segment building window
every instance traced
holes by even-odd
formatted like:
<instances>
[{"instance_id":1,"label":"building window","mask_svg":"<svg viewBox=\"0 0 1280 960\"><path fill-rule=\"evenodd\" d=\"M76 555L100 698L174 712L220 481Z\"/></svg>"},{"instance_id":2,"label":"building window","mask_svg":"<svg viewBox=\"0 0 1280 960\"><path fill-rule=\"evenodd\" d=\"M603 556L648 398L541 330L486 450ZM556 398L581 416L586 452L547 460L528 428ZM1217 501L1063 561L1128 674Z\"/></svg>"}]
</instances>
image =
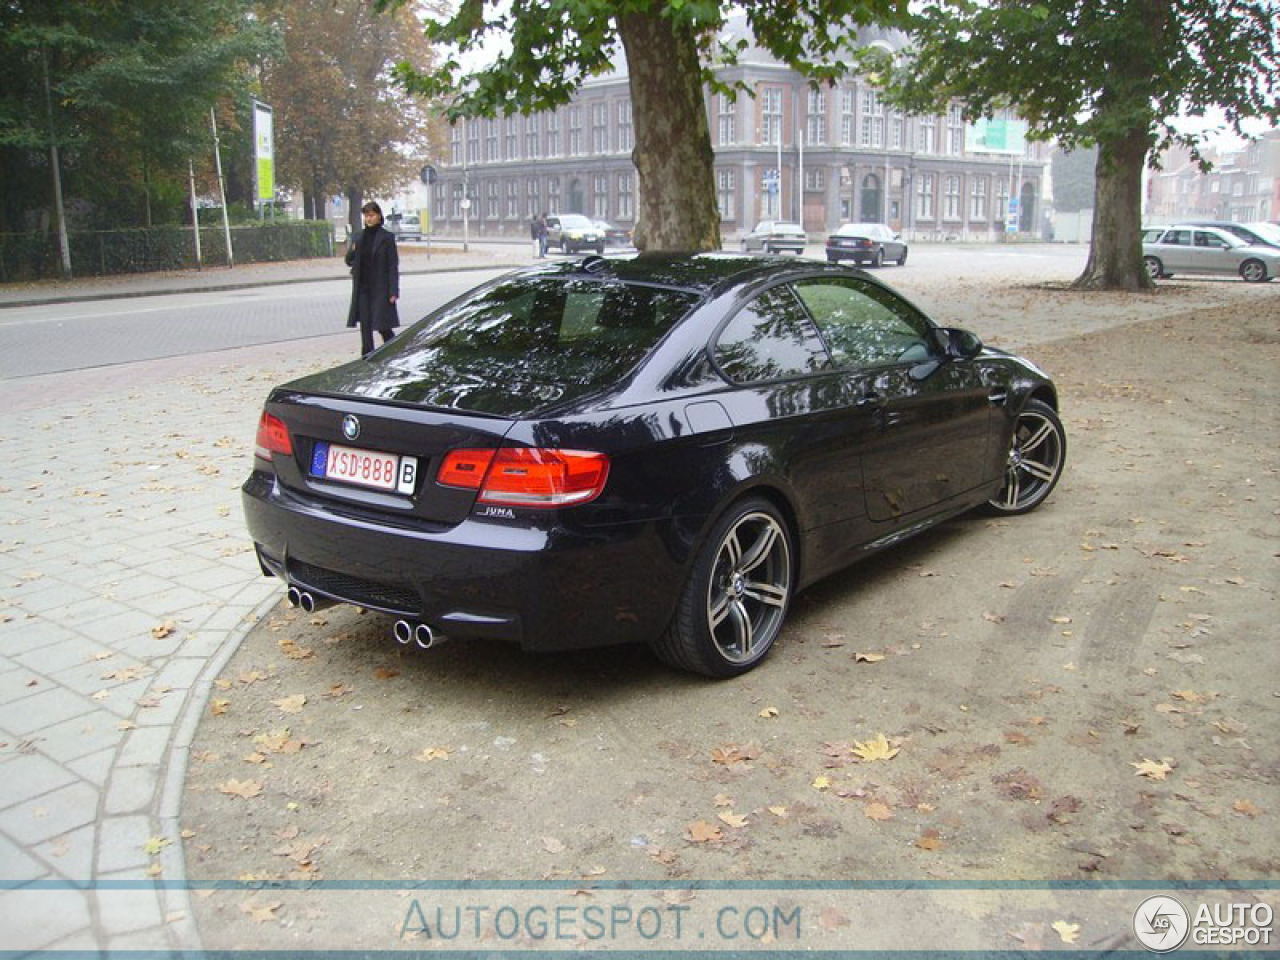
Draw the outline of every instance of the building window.
<instances>
[{"instance_id":1,"label":"building window","mask_svg":"<svg viewBox=\"0 0 1280 960\"><path fill-rule=\"evenodd\" d=\"M499 146L498 135L498 121L493 118L487 118L484 122L484 158L486 162L495 162L500 159L498 150Z\"/></svg>"},{"instance_id":2,"label":"building window","mask_svg":"<svg viewBox=\"0 0 1280 960\"><path fill-rule=\"evenodd\" d=\"M619 219L626 220L634 220L634 208L632 188L632 174L619 174L617 178L617 214Z\"/></svg>"},{"instance_id":3,"label":"building window","mask_svg":"<svg viewBox=\"0 0 1280 960\"><path fill-rule=\"evenodd\" d=\"M718 170L716 174L717 190L717 204L721 220L735 220L736 200L736 170Z\"/></svg>"},{"instance_id":4,"label":"building window","mask_svg":"<svg viewBox=\"0 0 1280 960\"><path fill-rule=\"evenodd\" d=\"M811 192L825 190L825 169L820 167L815 167L806 169L805 174L805 190Z\"/></svg>"},{"instance_id":5,"label":"building window","mask_svg":"<svg viewBox=\"0 0 1280 960\"><path fill-rule=\"evenodd\" d=\"M518 149L519 140L517 129L517 120L515 116L508 115L504 119L504 158L509 161L520 159Z\"/></svg>"},{"instance_id":6,"label":"building window","mask_svg":"<svg viewBox=\"0 0 1280 960\"><path fill-rule=\"evenodd\" d=\"M736 105L727 94L722 93L717 95L717 121L718 145L725 146L737 144L737 124Z\"/></svg>"},{"instance_id":7,"label":"building window","mask_svg":"<svg viewBox=\"0 0 1280 960\"><path fill-rule=\"evenodd\" d=\"M462 192L462 183L453 185L451 200L451 218L456 219L461 218L462 212L461 206Z\"/></svg>"},{"instance_id":8,"label":"building window","mask_svg":"<svg viewBox=\"0 0 1280 960\"><path fill-rule=\"evenodd\" d=\"M519 183L515 180L508 180L507 187L506 219L511 220L516 220L519 216Z\"/></svg>"},{"instance_id":9,"label":"building window","mask_svg":"<svg viewBox=\"0 0 1280 960\"><path fill-rule=\"evenodd\" d=\"M924 173L919 176L919 180L917 200L917 218L925 220L934 219L935 178L933 174Z\"/></svg>"},{"instance_id":10,"label":"building window","mask_svg":"<svg viewBox=\"0 0 1280 960\"><path fill-rule=\"evenodd\" d=\"M561 212L561 185L558 177L552 177L548 182L548 200L549 212Z\"/></svg>"},{"instance_id":11,"label":"building window","mask_svg":"<svg viewBox=\"0 0 1280 960\"><path fill-rule=\"evenodd\" d=\"M539 120L537 114L524 117L525 143L525 159L535 160L540 156L539 143Z\"/></svg>"},{"instance_id":12,"label":"building window","mask_svg":"<svg viewBox=\"0 0 1280 960\"><path fill-rule=\"evenodd\" d=\"M486 195L486 218L493 220L498 220L499 214L500 186L498 180L492 180L487 184Z\"/></svg>"},{"instance_id":13,"label":"building window","mask_svg":"<svg viewBox=\"0 0 1280 960\"><path fill-rule=\"evenodd\" d=\"M1003 177L999 177L996 182L995 199L995 207L993 211L993 219L1003 222L1007 218L1008 212L1009 184L1008 180Z\"/></svg>"},{"instance_id":14,"label":"building window","mask_svg":"<svg viewBox=\"0 0 1280 960\"><path fill-rule=\"evenodd\" d=\"M963 153L964 137L964 127L962 107L953 103L949 108L947 116L947 153L953 155L959 155Z\"/></svg>"},{"instance_id":15,"label":"building window","mask_svg":"<svg viewBox=\"0 0 1280 960\"><path fill-rule=\"evenodd\" d=\"M931 154L936 152L937 142L937 116L929 115L919 117L919 131L918 148L921 153Z\"/></svg>"},{"instance_id":16,"label":"building window","mask_svg":"<svg viewBox=\"0 0 1280 960\"><path fill-rule=\"evenodd\" d=\"M855 110L856 96L854 88L846 87L841 90L841 128L840 141L842 145L849 146L855 144Z\"/></svg>"},{"instance_id":17,"label":"building window","mask_svg":"<svg viewBox=\"0 0 1280 960\"><path fill-rule=\"evenodd\" d=\"M905 116L901 111L893 110L890 116L890 149L901 150L905 142Z\"/></svg>"},{"instance_id":18,"label":"building window","mask_svg":"<svg viewBox=\"0 0 1280 960\"><path fill-rule=\"evenodd\" d=\"M609 150L608 137L608 102L593 103L591 108L592 116L592 149L594 154L599 155L607 154Z\"/></svg>"},{"instance_id":19,"label":"building window","mask_svg":"<svg viewBox=\"0 0 1280 960\"><path fill-rule=\"evenodd\" d=\"M476 163L480 161L481 151L480 143L481 123L475 119L466 124L467 132L467 159L468 163Z\"/></svg>"},{"instance_id":20,"label":"building window","mask_svg":"<svg viewBox=\"0 0 1280 960\"><path fill-rule=\"evenodd\" d=\"M970 220L981 221L987 219L987 176L976 176L972 179Z\"/></svg>"},{"instance_id":21,"label":"building window","mask_svg":"<svg viewBox=\"0 0 1280 960\"><path fill-rule=\"evenodd\" d=\"M945 218L951 220L957 220L961 218L962 206L961 179L960 175L948 175L945 180Z\"/></svg>"},{"instance_id":22,"label":"building window","mask_svg":"<svg viewBox=\"0 0 1280 960\"><path fill-rule=\"evenodd\" d=\"M593 176L593 214L595 218L603 220L608 218L608 177L601 175Z\"/></svg>"},{"instance_id":23,"label":"building window","mask_svg":"<svg viewBox=\"0 0 1280 960\"><path fill-rule=\"evenodd\" d=\"M560 116L559 111L554 111L547 114L546 133L545 137L546 147L545 155L549 158L561 157L562 149L560 126Z\"/></svg>"},{"instance_id":24,"label":"building window","mask_svg":"<svg viewBox=\"0 0 1280 960\"><path fill-rule=\"evenodd\" d=\"M452 165L460 165L462 162L462 136L460 127L457 123L450 127L450 156Z\"/></svg>"},{"instance_id":25,"label":"building window","mask_svg":"<svg viewBox=\"0 0 1280 960\"><path fill-rule=\"evenodd\" d=\"M539 184L537 178L529 178L526 182L526 204L527 216L531 218L535 217L544 211L540 208L539 199Z\"/></svg>"},{"instance_id":26,"label":"building window","mask_svg":"<svg viewBox=\"0 0 1280 960\"><path fill-rule=\"evenodd\" d=\"M883 102L875 90L864 90L862 100L862 114L861 145L865 147L882 148L885 142L885 111Z\"/></svg>"},{"instance_id":27,"label":"building window","mask_svg":"<svg viewBox=\"0 0 1280 960\"><path fill-rule=\"evenodd\" d=\"M824 91L810 89L808 93L808 111L806 135L808 144L826 144L827 138L826 97Z\"/></svg>"},{"instance_id":28,"label":"building window","mask_svg":"<svg viewBox=\"0 0 1280 960\"><path fill-rule=\"evenodd\" d=\"M583 151L582 116L582 110L580 106L571 106L568 111L568 156L580 156Z\"/></svg>"},{"instance_id":29,"label":"building window","mask_svg":"<svg viewBox=\"0 0 1280 960\"><path fill-rule=\"evenodd\" d=\"M619 152L630 152L634 146L633 122L632 117L632 102L628 97L617 101L618 147Z\"/></svg>"},{"instance_id":30,"label":"building window","mask_svg":"<svg viewBox=\"0 0 1280 960\"><path fill-rule=\"evenodd\" d=\"M782 129L782 89L777 87L764 87L762 91L762 145L777 145L781 143Z\"/></svg>"}]
</instances>

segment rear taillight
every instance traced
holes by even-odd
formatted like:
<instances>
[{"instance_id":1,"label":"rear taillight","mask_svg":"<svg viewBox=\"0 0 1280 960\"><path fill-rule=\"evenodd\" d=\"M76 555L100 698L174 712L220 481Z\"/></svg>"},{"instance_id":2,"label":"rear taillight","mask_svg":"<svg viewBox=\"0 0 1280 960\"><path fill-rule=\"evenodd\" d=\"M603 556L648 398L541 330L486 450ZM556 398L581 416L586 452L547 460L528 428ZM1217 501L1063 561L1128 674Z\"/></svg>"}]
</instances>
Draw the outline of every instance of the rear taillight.
<instances>
[{"instance_id":1,"label":"rear taillight","mask_svg":"<svg viewBox=\"0 0 1280 960\"><path fill-rule=\"evenodd\" d=\"M293 449L287 427L282 420L264 411L261 416L258 427L255 446L255 456L265 460L270 460L275 452L291 456Z\"/></svg>"},{"instance_id":2,"label":"rear taillight","mask_svg":"<svg viewBox=\"0 0 1280 960\"><path fill-rule=\"evenodd\" d=\"M539 448L502 448L497 450L467 449L451 451L445 458L437 474L437 482L443 485L478 490L478 502L498 505L532 507L550 507L583 504L599 496L607 480L609 464L607 455L592 452Z\"/></svg>"}]
</instances>

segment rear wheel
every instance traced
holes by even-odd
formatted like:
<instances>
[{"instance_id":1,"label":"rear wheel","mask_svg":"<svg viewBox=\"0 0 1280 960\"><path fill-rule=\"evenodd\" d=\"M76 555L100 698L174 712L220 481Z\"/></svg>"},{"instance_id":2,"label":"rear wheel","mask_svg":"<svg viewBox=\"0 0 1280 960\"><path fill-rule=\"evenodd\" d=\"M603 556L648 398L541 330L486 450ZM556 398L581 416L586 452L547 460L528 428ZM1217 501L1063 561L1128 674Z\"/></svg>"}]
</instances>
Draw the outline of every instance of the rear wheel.
<instances>
[{"instance_id":1,"label":"rear wheel","mask_svg":"<svg viewBox=\"0 0 1280 960\"><path fill-rule=\"evenodd\" d=\"M1247 282L1264 282L1270 279L1267 273L1267 268L1263 262L1255 259L1250 259L1241 264L1239 271L1240 276Z\"/></svg>"},{"instance_id":2,"label":"rear wheel","mask_svg":"<svg viewBox=\"0 0 1280 960\"><path fill-rule=\"evenodd\" d=\"M871 266L874 268L878 268L882 267L884 259L883 248L877 248L871 260Z\"/></svg>"},{"instance_id":3,"label":"rear wheel","mask_svg":"<svg viewBox=\"0 0 1280 960\"><path fill-rule=\"evenodd\" d=\"M729 677L748 672L765 657L781 630L793 590L792 537L780 512L769 501L753 496L732 506L715 524L695 562L671 623L664 635L651 644L658 658L675 667L713 677Z\"/></svg>"},{"instance_id":4,"label":"rear wheel","mask_svg":"<svg viewBox=\"0 0 1280 960\"><path fill-rule=\"evenodd\" d=\"M1148 276L1153 280L1163 277L1163 267L1161 261L1157 258L1153 256L1148 256L1144 258L1144 265L1147 271Z\"/></svg>"},{"instance_id":5,"label":"rear wheel","mask_svg":"<svg viewBox=\"0 0 1280 960\"><path fill-rule=\"evenodd\" d=\"M998 494L984 506L985 512L1000 515L1016 515L1032 511L1047 498L1059 479L1065 462L1066 442L1065 432L1057 413L1047 404L1034 399L1028 401L1016 420L1005 467L1004 482Z\"/></svg>"}]
</instances>

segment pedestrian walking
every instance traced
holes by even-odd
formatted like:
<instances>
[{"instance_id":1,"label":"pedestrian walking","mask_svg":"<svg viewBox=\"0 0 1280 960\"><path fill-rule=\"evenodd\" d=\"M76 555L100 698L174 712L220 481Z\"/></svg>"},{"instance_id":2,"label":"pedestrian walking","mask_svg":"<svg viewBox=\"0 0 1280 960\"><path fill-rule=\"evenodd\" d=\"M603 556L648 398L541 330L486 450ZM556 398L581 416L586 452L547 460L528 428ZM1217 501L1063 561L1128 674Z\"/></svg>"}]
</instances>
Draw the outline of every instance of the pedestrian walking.
<instances>
[{"instance_id":1,"label":"pedestrian walking","mask_svg":"<svg viewBox=\"0 0 1280 960\"><path fill-rule=\"evenodd\" d=\"M394 328L399 326L397 303L399 296L398 254L394 235L384 227L381 208L375 201L362 206L364 229L346 251L345 261L352 271L352 294L347 323L348 327L359 326L361 337L361 355L366 356L374 350L374 331L381 333L384 343L394 338Z\"/></svg>"},{"instance_id":2,"label":"pedestrian walking","mask_svg":"<svg viewBox=\"0 0 1280 960\"><path fill-rule=\"evenodd\" d=\"M545 258L547 252L549 228L548 227L548 214L544 212L537 217L537 236L539 249L538 258Z\"/></svg>"}]
</instances>

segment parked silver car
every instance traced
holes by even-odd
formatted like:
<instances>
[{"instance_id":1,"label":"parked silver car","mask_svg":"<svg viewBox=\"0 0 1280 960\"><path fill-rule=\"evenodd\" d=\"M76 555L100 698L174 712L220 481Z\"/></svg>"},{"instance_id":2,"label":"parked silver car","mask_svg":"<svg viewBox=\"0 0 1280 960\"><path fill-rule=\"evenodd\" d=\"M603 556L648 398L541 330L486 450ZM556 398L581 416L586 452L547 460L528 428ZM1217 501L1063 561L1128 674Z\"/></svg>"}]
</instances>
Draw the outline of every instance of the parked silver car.
<instances>
[{"instance_id":1,"label":"parked silver car","mask_svg":"<svg viewBox=\"0 0 1280 960\"><path fill-rule=\"evenodd\" d=\"M1264 282L1273 279L1280 271L1280 250L1247 244L1222 229L1187 225L1149 228L1143 234L1144 263L1152 279L1171 277L1178 273L1238 276L1249 282Z\"/></svg>"},{"instance_id":2,"label":"parked silver car","mask_svg":"<svg viewBox=\"0 0 1280 960\"><path fill-rule=\"evenodd\" d=\"M768 220L759 222L754 230L742 238L741 247L744 252L759 250L771 254L789 250L799 256L807 245L807 236L799 224L793 222Z\"/></svg>"},{"instance_id":3,"label":"parked silver car","mask_svg":"<svg viewBox=\"0 0 1280 960\"><path fill-rule=\"evenodd\" d=\"M901 265L905 264L908 253L908 245L900 235L882 223L847 223L842 225L828 237L825 248L826 258L830 263L846 259L854 260L857 265L881 266L885 261L893 261Z\"/></svg>"}]
</instances>

